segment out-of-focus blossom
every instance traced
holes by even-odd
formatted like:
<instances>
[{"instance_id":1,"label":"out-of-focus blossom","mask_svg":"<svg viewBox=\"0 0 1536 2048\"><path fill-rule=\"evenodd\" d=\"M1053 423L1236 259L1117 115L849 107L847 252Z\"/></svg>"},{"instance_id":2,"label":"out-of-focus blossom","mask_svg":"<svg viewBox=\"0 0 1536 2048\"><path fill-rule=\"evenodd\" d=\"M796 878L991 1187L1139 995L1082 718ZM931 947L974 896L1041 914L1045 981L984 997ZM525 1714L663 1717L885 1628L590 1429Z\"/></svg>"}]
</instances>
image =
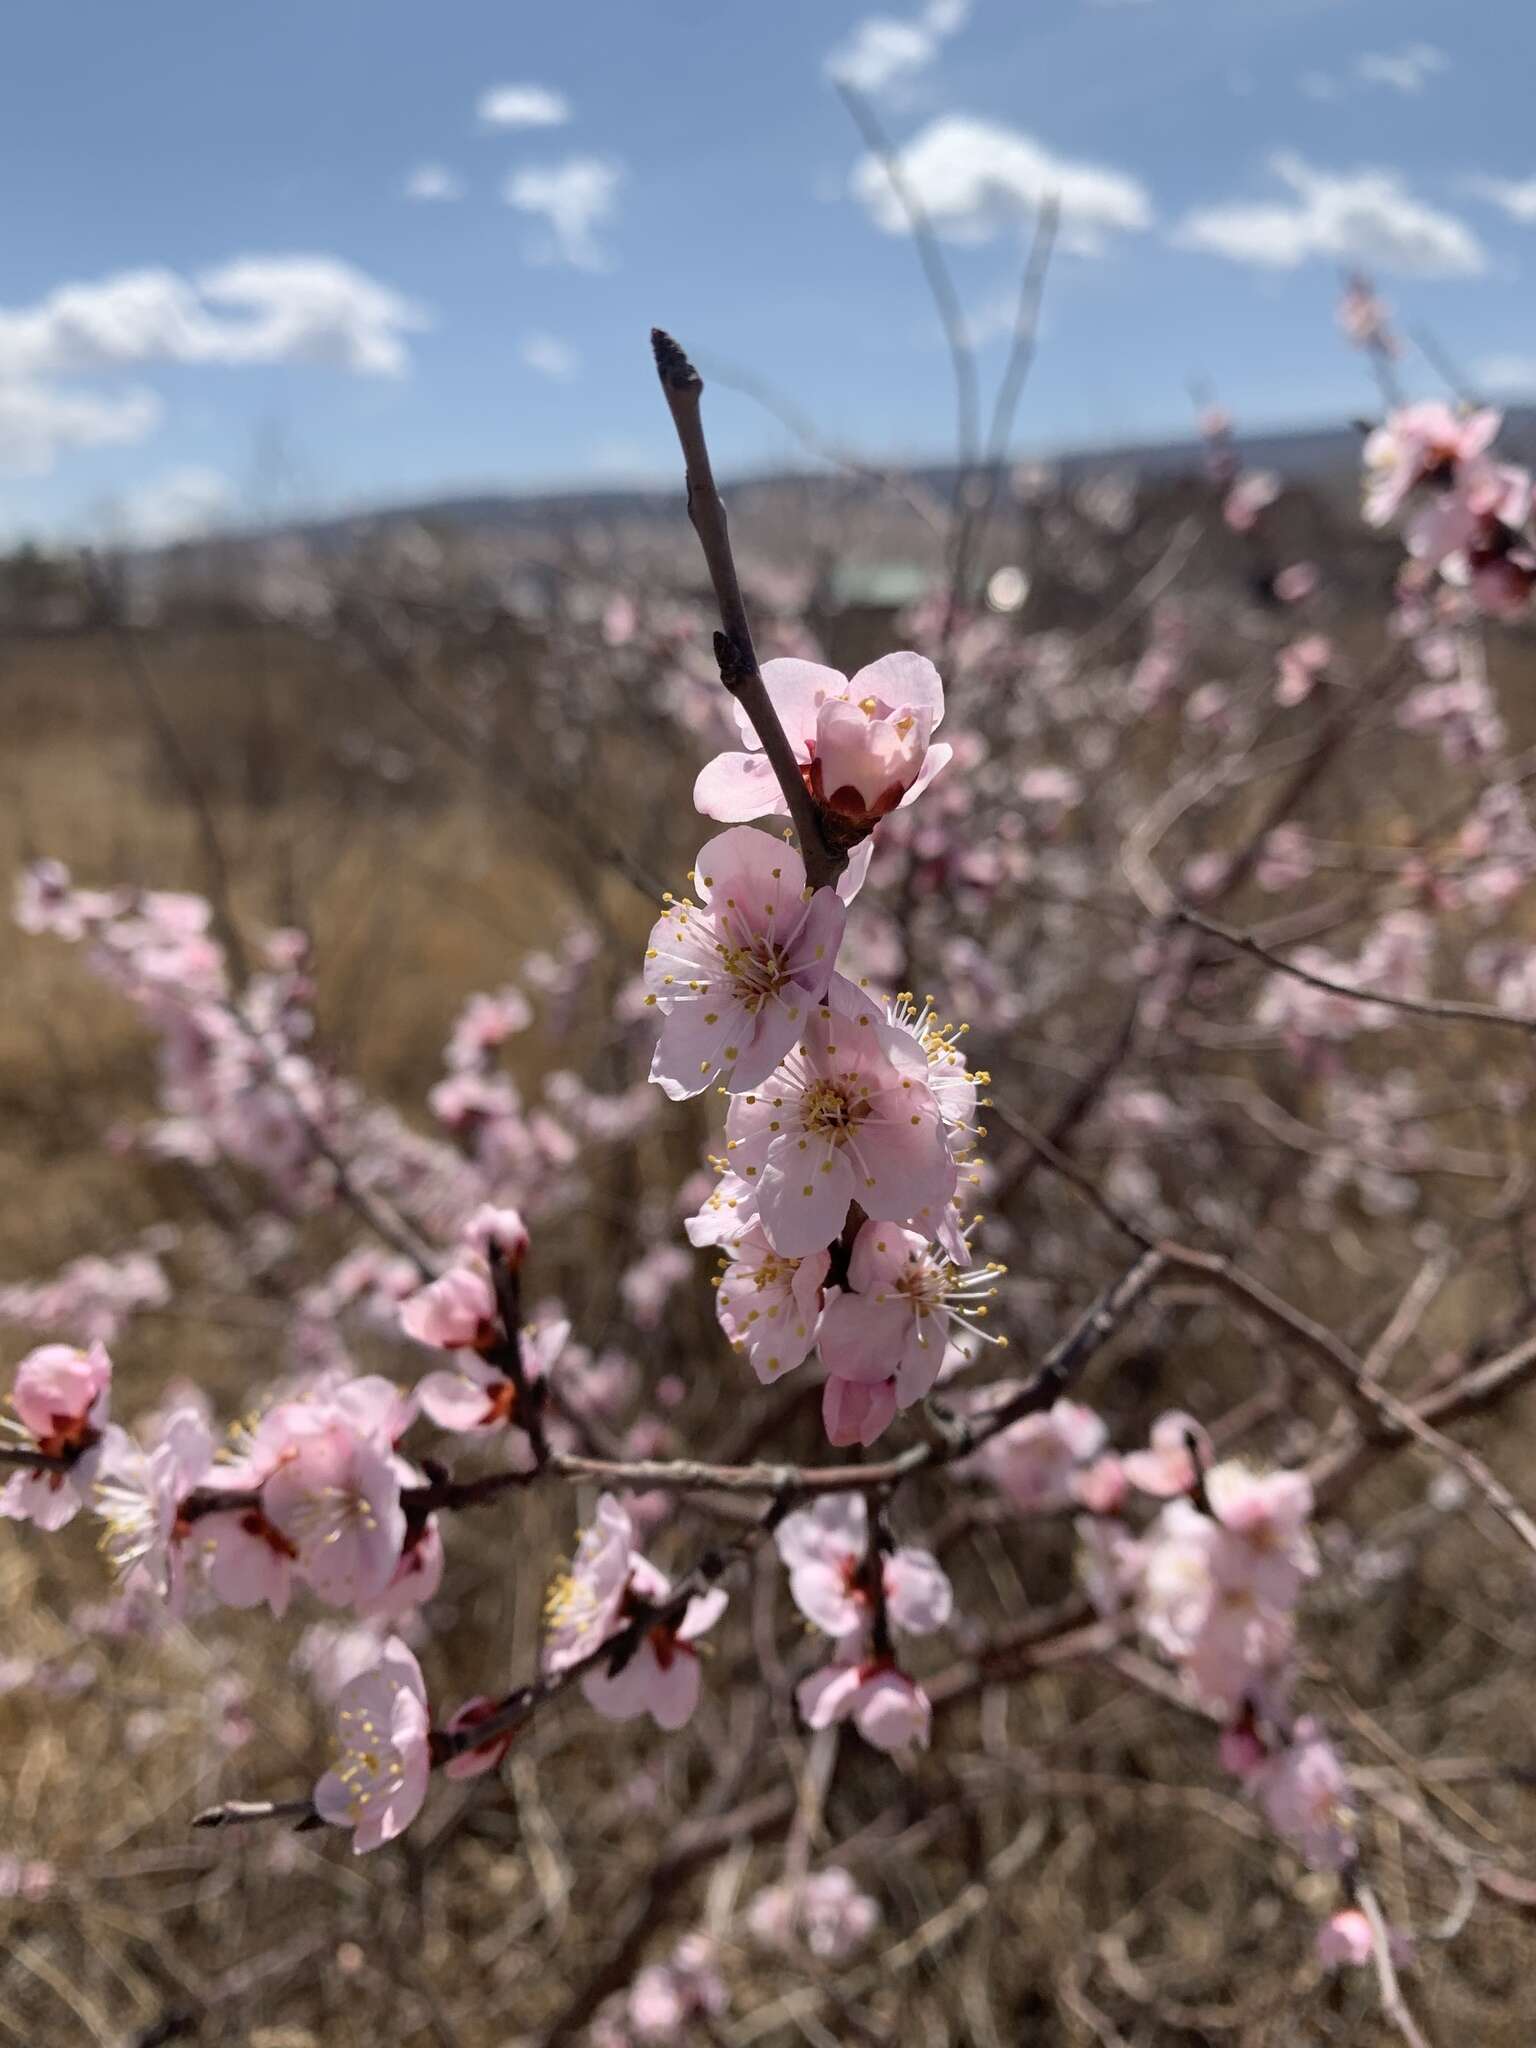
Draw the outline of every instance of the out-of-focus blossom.
<instances>
[{"instance_id":1,"label":"out-of-focus blossom","mask_svg":"<svg viewBox=\"0 0 1536 2048\"><path fill-rule=\"evenodd\" d=\"M792 1954L801 1945L823 1962L844 1961L866 1944L881 1920L880 1908L874 1899L862 1892L848 1870L834 1864L796 1881L787 1880L760 1890L747 1908L747 1924L754 1937L765 1947Z\"/></svg>"},{"instance_id":2,"label":"out-of-focus blossom","mask_svg":"<svg viewBox=\"0 0 1536 2048\"><path fill-rule=\"evenodd\" d=\"M89 1501L102 1454L110 1402L112 1362L103 1344L93 1342L87 1350L52 1343L33 1350L19 1363L10 1398L16 1420L0 1419L0 1427L17 1434L23 1447L48 1457L68 1460L60 1469L17 1469L0 1490L0 1516L33 1523L43 1531L65 1526Z\"/></svg>"},{"instance_id":3,"label":"out-of-focus blossom","mask_svg":"<svg viewBox=\"0 0 1536 2048\"><path fill-rule=\"evenodd\" d=\"M546 1603L545 1668L554 1673L584 1663L623 1626L628 1612L664 1604L671 1582L633 1548L632 1518L612 1495L600 1496L592 1524L582 1533L570 1570L553 1583ZM695 1641L718 1621L728 1601L719 1588L691 1598L677 1623L657 1622L648 1629L617 1672L599 1665L587 1671L581 1684L585 1697L606 1719L625 1720L647 1713L664 1729L681 1728L697 1706L702 1681Z\"/></svg>"},{"instance_id":4,"label":"out-of-focus blossom","mask_svg":"<svg viewBox=\"0 0 1536 2048\"><path fill-rule=\"evenodd\" d=\"M1256 1781L1257 1796L1267 1819L1313 1869L1339 1870L1347 1865L1356 1853L1357 1821L1346 1773L1336 1750L1316 1722L1307 1716L1296 1723L1291 1742L1263 1768Z\"/></svg>"},{"instance_id":5,"label":"out-of-focus blossom","mask_svg":"<svg viewBox=\"0 0 1536 2048\"><path fill-rule=\"evenodd\" d=\"M789 1573L791 1594L803 1615L818 1628L841 1641L867 1626L872 1613L868 1576L868 1513L864 1496L855 1492L826 1495L786 1517L775 1533L775 1545ZM881 1578L888 1623L903 1634L924 1635L946 1625L953 1610L951 1581L928 1551L904 1545L881 1557Z\"/></svg>"},{"instance_id":6,"label":"out-of-focus blossom","mask_svg":"<svg viewBox=\"0 0 1536 2048\"><path fill-rule=\"evenodd\" d=\"M1042 1514L1070 1508L1077 1500L1077 1476L1097 1458L1107 1439L1107 1428L1096 1412L1064 1398L1045 1411L1024 1416L990 1438L975 1455L975 1465L1021 1513ZM986 1390L989 1408L1018 1390L1017 1383L1003 1382Z\"/></svg>"},{"instance_id":7,"label":"out-of-focus blossom","mask_svg":"<svg viewBox=\"0 0 1536 2048\"><path fill-rule=\"evenodd\" d=\"M803 1721L814 1731L851 1718L860 1735L874 1747L895 1754L928 1746L932 1707L921 1687L888 1658L857 1662L836 1662L812 1673L797 1687L796 1700Z\"/></svg>"},{"instance_id":8,"label":"out-of-focus blossom","mask_svg":"<svg viewBox=\"0 0 1536 2048\"><path fill-rule=\"evenodd\" d=\"M405 1469L399 1459L359 1433L342 1418L323 1413L316 1426L297 1430L262 1493L265 1516L297 1550L299 1568L311 1589L328 1605L343 1606L377 1597L388 1587L399 1563L407 1527L400 1494Z\"/></svg>"},{"instance_id":9,"label":"out-of-focus blossom","mask_svg":"<svg viewBox=\"0 0 1536 2048\"><path fill-rule=\"evenodd\" d=\"M108 1425L93 1505L105 1526L101 1544L125 1591L149 1590L177 1609L183 1597L187 1528L178 1515L181 1501L208 1476L214 1449L205 1419L195 1408L178 1409L166 1418L154 1441L143 1446L115 1425Z\"/></svg>"}]
</instances>

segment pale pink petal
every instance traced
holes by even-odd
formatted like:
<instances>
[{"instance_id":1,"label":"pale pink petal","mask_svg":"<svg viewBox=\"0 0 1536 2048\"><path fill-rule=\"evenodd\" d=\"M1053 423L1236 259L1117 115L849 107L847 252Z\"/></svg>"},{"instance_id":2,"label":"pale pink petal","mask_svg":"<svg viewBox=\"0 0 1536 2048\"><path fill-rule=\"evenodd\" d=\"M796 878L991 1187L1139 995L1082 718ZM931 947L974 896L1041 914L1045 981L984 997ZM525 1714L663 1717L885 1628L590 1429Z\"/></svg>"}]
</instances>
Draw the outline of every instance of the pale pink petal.
<instances>
[{"instance_id":1,"label":"pale pink petal","mask_svg":"<svg viewBox=\"0 0 1536 2048\"><path fill-rule=\"evenodd\" d=\"M817 716L823 704L850 696L850 682L839 670L798 658L777 658L761 664L761 675L790 747L803 762L816 732ZM762 744L742 706L736 706L737 722L749 747Z\"/></svg>"},{"instance_id":2,"label":"pale pink petal","mask_svg":"<svg viewBox=\"0 0 1536 2048\"><path fill-rule=\"evenodd\" d=\"M894 1378L874 1385L830 1376L826 1383L823 1396L823 1424L830 1444L841 1447L857 1443L867 1446L873 1443L893 1421L897 1411L897 1396Z\"/></svg>"},{"instance_id":3,"label":"pale pink petal","mask_svg":"<svg viewBox=\"0 0 1536 2048\"><path fill-rule=\"evenodd\" d=\"M846 1571L832 1562L808 1561L795 1567L790 1573L790 1590L796 1606L813 1625L834 1638L847 1637L862 1624L867 1608L850 1587Z\"/></svg>"},{"instance_id":4,"label":"pale pink petal","mask_svg":"<svg viewBox=\"0 0 1536 2048\"><path fill-rule=\"evenodd\" d=\"M932 1632L948 1623L953 1609L953 1590L949 1579L931 1552L904 1546L888 1557L885 1569L885 1587L890 1619L901 1632L918 1635Z\"/></svg>"},{"instance_id":5,"label":"pale pink petal","mask_svg":"<svg viewBox=\"0 0 1536 2048\"><path fill-rule=\"evenodd\" d=\"M801 1717L809 1729L817 1730L830 1726L850 1711L862 1685L860 1669L856 1664L831 1664L812 1673L796 1688L796 1704Z\"/></svg>"},{"instance_id":6,"label":"pale pink petal","mask_svg":"<svg viewBox=\"0 0 1536 2048\"><path fill-rule=\"evenodd\" d=\"M909 650L890 653L861 669L850 679L847 694L855 704L870 696L893 708L904 707L929 712L931 727L937 727L944 715L944 689L938 670L927 657Z\"/></svg>"},{"instance_id":7,"label":"pale pink petal","mask_svg":"<svg viewBox=\"0 0 1536 2048\"><path fill-rule=\"evenodd\" d=\"M693 790L694 807L705 816L725 822L742 822L785 812L785 801L771 765L763 754L725 752L715 757L698 773Z\"/></svg>"}]
</instances>

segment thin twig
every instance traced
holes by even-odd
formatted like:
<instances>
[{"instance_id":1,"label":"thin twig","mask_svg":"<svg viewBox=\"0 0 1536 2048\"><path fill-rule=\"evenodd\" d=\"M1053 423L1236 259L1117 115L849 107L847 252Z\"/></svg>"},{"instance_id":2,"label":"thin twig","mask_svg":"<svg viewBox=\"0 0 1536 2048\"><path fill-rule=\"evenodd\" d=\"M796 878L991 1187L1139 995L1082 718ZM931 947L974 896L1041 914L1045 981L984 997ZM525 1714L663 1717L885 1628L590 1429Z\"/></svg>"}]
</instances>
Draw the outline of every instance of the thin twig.
<instances>
[{"instance_id":1,"label":"thin twig","mask_svg":"<svg viewBox=\"0 0 1536 2048\"><path fill-rule=\"evenodd\" d=\"M761 675L729 539L727 517L713 475L701 418L702 378L677 343L659 327L651 332L657 370L684 456L690 518L700 541L721 616L722 630L715 641L722 682L741 705L754 728L776 778L797 833L810 887L834 886L846 865L846 853L828 844L817 809Z\"/></svg>"},{"instance_id":2,"label":"thin twig","mask_svg":"<svg viewBox=\"0 0 1536 2048\"><path fill-rule=\"evenodd\" d=\"M1353 986L1306 969L1269 950L1247 932L1225 924L1181 904L1170 909L1169 921L1195 929L1287 976L1322 992L1438 1021L1467 1022L1498 1025L1530 1034L1536 1033L1536 1019L1483 1004L1459 999L1409 998Z\"/></svg>"}]
</instances>

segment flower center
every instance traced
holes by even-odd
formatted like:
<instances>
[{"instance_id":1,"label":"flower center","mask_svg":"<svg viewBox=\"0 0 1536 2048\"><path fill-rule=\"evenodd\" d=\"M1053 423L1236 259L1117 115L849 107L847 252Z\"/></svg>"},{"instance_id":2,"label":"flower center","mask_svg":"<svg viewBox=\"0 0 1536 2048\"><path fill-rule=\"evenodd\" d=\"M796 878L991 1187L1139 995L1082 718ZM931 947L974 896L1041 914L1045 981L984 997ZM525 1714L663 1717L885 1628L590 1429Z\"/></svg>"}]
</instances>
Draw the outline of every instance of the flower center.
<instances>
[{"instance_id":1,"label":"flower center","mask_svg":"<svg viewBox=\"0 0 1536 2048\"><path fill-rule=\"evenodd\" d=\"M723 940L717 943L722 966L732 983L734 996L748 1011L754 1013L788 984L791 978L782 949L765 935L753 935L741 944L731 944Z\"/></svg>"},{"instance_id":2,"label":"flower center","mask_svg":"<svg viewBox=\"0 0 1536 2048\"><path fill-rule=\"evenodd\" d=\"M850 1087L838 1081L823 1079L814 1082L803 1094L801 1106L801 1121L806 1132L840 1147L846 1144L858 1126L870 1113L871 1105L866 1097L855 1095Z\"/></svg>"}]
</instances>

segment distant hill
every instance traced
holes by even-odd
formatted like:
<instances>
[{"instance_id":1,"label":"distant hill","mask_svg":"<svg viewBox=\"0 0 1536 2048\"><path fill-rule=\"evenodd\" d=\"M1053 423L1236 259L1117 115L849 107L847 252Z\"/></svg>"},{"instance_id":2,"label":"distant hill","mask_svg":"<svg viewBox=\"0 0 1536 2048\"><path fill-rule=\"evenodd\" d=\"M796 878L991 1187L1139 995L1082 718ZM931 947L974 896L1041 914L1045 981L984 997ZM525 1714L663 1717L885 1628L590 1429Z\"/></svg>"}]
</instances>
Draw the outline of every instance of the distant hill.
<instances>
[{"instance_id":1,"label":"distant hill","mask_svg":"<svg viewBox=\"0 0 1536 2048\"><path fill-rule=\"evenodd\" d=\"M294 530L322 543L332 537L343 541L399 522L487 533L527 529L558 530L583 523L676 518L679 486L670 480L666 484L452 495L408 501L299 524ZM1359 472L1362 426L1346 423L1236 436L1241 461L1249 468L1276 470L1285 480L1324 486L1352 485ZM1046 456L1023 456L1008 468L1041 466L1070 483L1112 470L1156 481L1199 472L1205 452L1197 439L1184 439L1074 450ZM722 480L735 493L803 492L822 483L853 499L879 491L876 481L851 475L830 465L819 469L745 473ZM1536 405L1507 408L1501 445L1515 460L1536 461ZM940 498L950 495L958 479L955 465L890 465L891 469Z\"/></svg>"}]
</instances>

